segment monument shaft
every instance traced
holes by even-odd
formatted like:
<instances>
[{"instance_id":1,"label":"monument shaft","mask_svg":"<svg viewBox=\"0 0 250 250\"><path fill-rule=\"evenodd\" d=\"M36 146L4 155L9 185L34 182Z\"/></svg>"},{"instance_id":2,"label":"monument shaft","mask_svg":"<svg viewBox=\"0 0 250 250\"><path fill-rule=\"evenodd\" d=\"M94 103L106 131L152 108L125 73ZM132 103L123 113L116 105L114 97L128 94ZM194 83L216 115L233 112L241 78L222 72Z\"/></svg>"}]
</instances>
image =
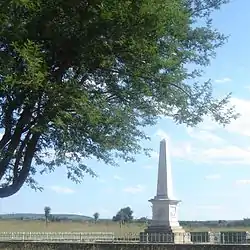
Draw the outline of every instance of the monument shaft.
<instances>
[{"instance_id":1,"label":"monument shaft","mask_svg":"<svg viewBox=\"0 0 250 250\"><path fill-rule=\"evenodd\" d=\"M157 193L156 197L166 199L172 199L173 197L173 190L171 165L166 140L162 140L160 143L159 163L158 164L158 176L157 189Z\"/></svg>"},{"instance_id":2,"label":"monument shaft","mask_svg":"<svg viewBox=\"0 0 250 250\"><path fill-rule=\"evenodd\" d=\"M152 203L152 207L153 213L151 226L161 226L165 228L165 230L168 226L170 231L172 227L179 227L178 217L177 210L177 206L180 201L175 199L174 198L173 190L172 175L170 159L167 144L167 142L164 138L160 143L159 161L158 166L158 172L157 191L156 196L149 201Z\"/></svg>"}]
</instances>

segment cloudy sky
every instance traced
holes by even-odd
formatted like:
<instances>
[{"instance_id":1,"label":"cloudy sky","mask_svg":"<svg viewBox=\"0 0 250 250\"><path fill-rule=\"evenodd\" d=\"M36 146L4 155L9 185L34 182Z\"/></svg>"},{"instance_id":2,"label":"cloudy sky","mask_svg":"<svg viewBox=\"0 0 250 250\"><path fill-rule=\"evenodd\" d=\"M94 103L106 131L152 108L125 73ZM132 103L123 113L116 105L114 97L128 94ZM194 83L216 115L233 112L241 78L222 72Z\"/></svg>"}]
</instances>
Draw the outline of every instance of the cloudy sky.
<instances>
[{"instance_id":1,"label":"cloudy sky","mask_svg":"<svg viewBox=\"0 0 250 250\"><path fill-rule=\"evenodd\" d=\"M154 196L156 191L156 184L159 143L160 139L164 137L168 138L170 147L173 177L174 191L176 197L182 200L179 209L180 219L187 220L226 219L240 219L244 217L250 217L250 118L250 34L246 31L249 29L250 17L249 12L250 0L232 1L232 2L214 15L214 24L220 31L231 35L228 43L218 50L218 56L207 69L204 77L213 79L215 94L221 96L229 92L233 92L232 104L236 105L237 111L241 113L241 117L225 128L220 127L207 119L199 127L192 129L181 126L176 126L171 120L163 119L155 126L147 129L147 133L152 139L148 145L154 149L151 159L139 154L134 164L120 162L120 168L115 168L93 161L88 162L99 175L98 180L87 176L82 184L76 185L67 180L63 169L59 170L49 176L42 176L37 179L44 186L44 191L37 193L25 187L18 194L0 201L0 213L25 212L43 213L43 209L46 204L52 208L52 213L72 213L88 215L92 216L94 212L99 212L102 218L112 217L122 206L131 206L135 213L136 217L145 216L151 217L151 210L148 199Z\"/></svg>"}]
</instances>

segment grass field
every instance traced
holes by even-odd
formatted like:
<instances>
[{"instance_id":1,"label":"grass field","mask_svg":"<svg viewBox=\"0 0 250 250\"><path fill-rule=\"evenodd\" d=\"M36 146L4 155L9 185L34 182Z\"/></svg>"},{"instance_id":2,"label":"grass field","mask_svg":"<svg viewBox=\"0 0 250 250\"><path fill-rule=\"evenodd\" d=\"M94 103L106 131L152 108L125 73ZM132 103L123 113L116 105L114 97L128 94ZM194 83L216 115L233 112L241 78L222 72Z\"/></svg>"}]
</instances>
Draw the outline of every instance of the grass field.
<instances>
[{"instance_id":1,"label":"grass field","mask_svg":"<svg viewBox=\"0 0 250 250\"><path fill-rule=\"evenodd\" d=\"M0 221L0 231L11 232L16 232L20 231L25 232L114 232L119 235L123 235L127 233L138 233L144 230L145 225L141 224L129 224L121 227L118 223L107 222L109 223L101 222L97 223L89 222L50 222L46 228L45 221L27 221L11 220L9 221Z\"/></svg>"},{"instance_id":2,"label":"grass field","mask_svg":"<svg viewBox=\"0 0 250 250\"><path fill-rule=\"evenodd\" d=\"M141 232L146 228L146 224L133 223L125 225L121 227L118 223L110 222L97 222L96 224L92 222L50 222L47 228L44 221L35 221L7 220L2 220L0 223L0 231L11 232L113 232L117 235L125 235L128 233L137 233ZM250 231L250 228L243 228L245 227L237 228L209 228L205 227L193 228L187 227L185 231L198 231L196 232L207 231Z\"/></svg>"}]
</instances>

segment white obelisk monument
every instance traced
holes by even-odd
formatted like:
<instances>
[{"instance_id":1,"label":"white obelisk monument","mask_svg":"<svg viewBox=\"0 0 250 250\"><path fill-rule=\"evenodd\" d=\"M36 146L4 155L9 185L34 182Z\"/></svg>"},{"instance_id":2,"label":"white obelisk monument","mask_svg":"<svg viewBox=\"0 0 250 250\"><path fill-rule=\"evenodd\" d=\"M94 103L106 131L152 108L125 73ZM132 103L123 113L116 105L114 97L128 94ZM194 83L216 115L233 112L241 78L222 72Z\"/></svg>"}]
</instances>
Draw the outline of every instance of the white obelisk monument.
<instances>
[{"instance_id":1,"label":"white obelisk monument","mask_svg":"<svg viewBox=\"0 0 250 250\"><path fill-rule=\"evenodd\" d=\"M185 232L183 228L179 225L178 216L177 206L180 200L175 199L173 192L173 188L170 159L167 144L167 142L164 138L160 143L160 148L158 170L157 193L153 199L149 200L152 204L152 221L148 228L144 231L152 236L158 234L165 235L165 237L162 237L160 241L168 242L185 243L190 241L189 234Z\"/></svg>"}]
</instances>

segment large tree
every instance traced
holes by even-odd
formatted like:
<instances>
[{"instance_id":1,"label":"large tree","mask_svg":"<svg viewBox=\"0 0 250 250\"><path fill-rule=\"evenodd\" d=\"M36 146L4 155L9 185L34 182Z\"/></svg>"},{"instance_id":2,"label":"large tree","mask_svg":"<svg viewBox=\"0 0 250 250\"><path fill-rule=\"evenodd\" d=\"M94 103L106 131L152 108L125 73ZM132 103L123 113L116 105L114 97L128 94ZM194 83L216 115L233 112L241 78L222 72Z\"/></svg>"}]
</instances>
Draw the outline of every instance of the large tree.
<instances>
[{"instance_id":1,"label":"large tree","mask_svg":"<svg viewBox=\"0 0 250 250\"><path fill-rule=\"evenodd\" d=\"M133 219L133 212L130 207L126 207L121 209L120 209L115 216L113 216L112 220L115 221L117 221L121 223L119 224L123 224L127 222L131 222Z\"/></svg>"},{"instance_id":2,"label":"large tree","mask_svg":"<svg viewBox=\"0 0 250 250\"><path fill-rule=\"evenodd\" d=\"M0 197L6 197L15 194L25 182L33 188L38 187L34 179L34 174L53 171L57 167L67 167L69 179L79 182L85 173L95 174L92 169L84 164L84 159L93 157L107 164L115 164L117 157L122 158L126 161L133 160L135 154L141 152L140 140L148 138L143 131L143 127L155 124L159 116L164 115L172 118L178 124L182 123L192 127L203 120L204 116L209 115L216 121L225 125L236 116L233 109L227 107L229 95L222 99L213 98L211 81L200 83L198 79L202 72L203 67L208 65L215 52L227 38L212 27L210 13L228 1L222 0L72 0L7 0L0 2L0 131L2 135L0 142Z\"/></svg>"}]
</instances>

